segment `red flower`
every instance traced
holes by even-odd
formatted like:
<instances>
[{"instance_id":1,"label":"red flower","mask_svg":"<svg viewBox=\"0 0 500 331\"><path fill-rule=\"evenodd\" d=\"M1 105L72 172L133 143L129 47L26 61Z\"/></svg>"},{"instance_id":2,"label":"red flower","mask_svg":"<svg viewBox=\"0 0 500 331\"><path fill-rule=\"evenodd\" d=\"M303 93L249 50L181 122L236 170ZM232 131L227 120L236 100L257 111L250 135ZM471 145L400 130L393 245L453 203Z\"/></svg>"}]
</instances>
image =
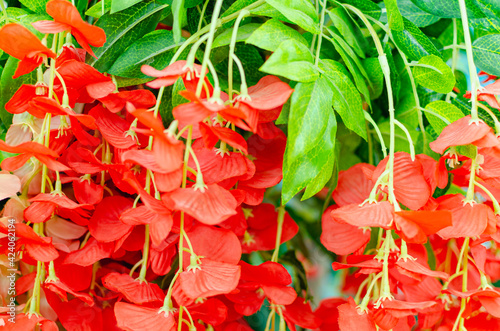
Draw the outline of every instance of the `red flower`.
<instances>
[{"instance_id":1,"label":"red flower","mask_svg":"<svg viewBox=\"0 0 500 331\"><path fill-rule=\"evenodd\" d=\"M371 229L363 229L353 225L345 223L339 223L330 215L334 207L332 206L326 210L322 217L322 226L321 243L329 250L339 255L348 255L361 249L369 242L371 235Z\"/></svg>"},{"instance_id":2,"label":"red flower","mask_svg":"<svg viewBox=\"0 0 500 331\"><path fill-rule=\"evenodd\" d=\"M180 188L169 194L169 198L174 202L174 209L186 212L186 213L195 218L202 223L212 225L220 223L236 213L237 202L231 193L215 183L207 186L205 190L192 188Z\"/></svg>"},{"instance_id":3,"label":"red flower","mask_svg":"<svg viewBox=\"0 0 500 331\"><path fill-rule=\"evenodd\" d=\"M265 250L270 250L275 248L276 237L277 233L277 225L278 213L273 205L265 203L249 210L247 221L247 230L243 237L240 238L243 253L250 253L254 251ZM288 241L296 235L298 231L298 226L292 218L285 212L285 217L283 222L281 238L281 243Z\"/></svg>"},{"instance_id":4,"label":"red flower","mask_svg":"<svg viewBox=\"0 0 500 331\"><path fill-rule=\"evenodd\" d=\"M430 148L437 153L442 154L448 147L462 145L473 144L480 147L492 147L499 143L494 144L490 143L484 145L484 139L490 134L495 142L496 141L492 129L481 120L475 122L471 122L471 116L469 115L456 121L445 127L437 139L429 144Z\"/></svg>"},{"instance_id":5,"label":"red flower","mask_svg":"<svg viewBox=\"0 0 500 331\"><path fill-rule=\"evenodd\" d=\"M479 89L478 88L477 99L481 101L486 101L492 108L500 109L500 105L498 101L494 95L500 95L500 80L498 80L493 83ZM497 77L488 75L488 78L482 83L493 80ZM471 97L471 91L467 91L464 97L470 99Z\"/></svg>"},{"instance_id":6,"label":"red flower","mask_svg":"<svg viewBox=\"0 0 500 331\"><path fill-rule=\"evenodd\" d=\"M0 48L10 55L20 60L21 60L13 77L14 79L22 75L29 73L42 64L43 61L48 57L55 58L56 54L49 49L32 33L22 25L11 23L4 25L0 30Z\"/></svg>"},{"instance_id":7,"label":"red flower","mask_svg":"<svg viewBox=\"0 0 500 331\"><path fill-rule=\"evenodd\" d=\"M236 107L240 109L245 116L244 118L254 133L257 131L257 124L261 122L268 122L276 120L281 112L281 108L291 95L293 91L288 85L275 76L265 76L254 86L248 88L248 95L240 95L234 100L239 103Z\"/></svg>"},{"instance_id":8,"label":"red flower","mask_svg":"<svg viewBox=\"0 0 500 331\"><path fill-rule=\"evenodd\" d=\"M332 210L331 215L334 220L340 223L346 223L358 227L381 227L385 229L390 229L392 225L394 208L387 200L382 202L374 203L366 203L361 206L356 204L349 205L336 209Z\"/></svg>"},{"instance_id":9,"label":"red flower","mask_svg":"<svg viewBox=\"0 0 500 331\"><path fill-rule=\"evenodd\" d=\"M442 229L452 225L452 213L446 210L440 211L400 211L395 213L395 217L394 219L396 227L396 233L407 242L410 243L424 244L427 240L427 236L431 235Z\"/></svg>"},{"instance_id":10,"label":"red flower","mask_svg":"<svg viewBox=\"0 0 500 331\"><path fill-rule=\"evenodd\" d=\"M144 282L134 279L126 274L110 273L102 278L102 282L105 287L113 291L121 293L127 300L136 304L153 303L159 303L163 302L164 296L163 292L157 284Z\"/></svg>"},{"instance_id":11,"label":"red flower","mask_svg":"<svg viewBox=\"0 0 500 331\"><path fill-rule=\"evenodd\" d=\"M174 314L170 312L163 311L158 308L152 308L121 302L117 302L114 307L114 311L116 318L118 327L124 330L131 331L141 331L172 330L175 325Z\"/></svg>"},{"instance_id":12,"label":"red flower","mask_svg":"<svg viewBox=\"0 0 500 331\"><path fill-rule=\"evenodd\" d=\"M10 146L0 139L0 150L10 153L19 153L19 155L4 159L1 163L1 169L9 171L13 171L21 167L32 157L36 158L50 169L56 171L66 171L70 169L54 159L58 157L58 154L52 150L36 142L27 142L14 146Z\"/></svg>"},{"instance_id":13,"label":"red flower","mask_svg":"<svg viewBox=\"0 0 500 331\"><path fill-rule=\"evenodd\" d=\"M31 24L42 33L58 33L64 31L70 31L82 48L95 57L95 55L89 45L99 47L103 46L106 40L106 36L103 29L89 24L82 19L78 10L78 9L69 2L64 0L52 0L47 3L46 8L47 13L55 20L53 21L39 21Z\"/></svg>"}]
</instances>

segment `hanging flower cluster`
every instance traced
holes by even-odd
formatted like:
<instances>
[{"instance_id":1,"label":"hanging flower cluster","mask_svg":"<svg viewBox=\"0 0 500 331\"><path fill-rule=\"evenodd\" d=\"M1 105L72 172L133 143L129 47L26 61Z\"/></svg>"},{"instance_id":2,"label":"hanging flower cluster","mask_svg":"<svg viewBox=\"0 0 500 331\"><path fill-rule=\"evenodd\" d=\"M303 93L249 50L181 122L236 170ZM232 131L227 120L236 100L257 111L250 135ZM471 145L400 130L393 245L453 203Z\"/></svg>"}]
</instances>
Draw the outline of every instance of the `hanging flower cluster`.
<instances>
[{"instance_id":1,"label":"hanging flower cluster","mask_svg":"<svg viewBox=\"0 0 500 331\"><path fill-rule=\"evenodd\" d=\"M280 246L296 236L300 227L285 210L265 201L265 191L281 183L287 136L274 124L294 90L278 77L269 74L248 88L242 64L232 49L229 61L236 62L242 82L239 91L233 91L232 80L226 94L220 86L215 69L208 56L198 65L195 54L204 40L209 54L214 31L197 41L183 61L181 48L162 71L143 64L141 72L153 79L143 89L118 88L115 80L84 62L87 55L96 57L90 46L99 47L106 43L105 31L84 21L75 6L64 0L50 0L45 8L52 19L35 22L33 27L47 36L41 40L21 24L9 23L0 28L0 49L19 61L14 78L37 71L37 83L21 85L4 107L15 116L4 140L0 140L0 151L15 154L1 161L0 199L7 199L0 224L0 253L15 260L18 266L16 285L16 322L9 324L7 310L0 311L0 325L7 330L98 330L202 330L231 331L252 330L246 318L266 307L269 311L266 329L355 330L435 330L500 330L500 291L491 285L499 280L500 206L496 198L500 193L500 123L495 119L495 130L478 117L477 111L448 124L429 146L440 158L392 151L376 165L361 162L340 173L335 189L330 192L334 203L323 212L320 242L335 255L332 268L342 274L342 298L327 298L312 305L306 292L295 290L291 273L280 261ZM185 100L172 109L173 120L165 124L159 113L165 87L183 85L179 95ZM466 95L499 110L500 80ZM272 255L261 254L262 263L249 263L248 254L275 250ZM9 269L11 259L3 259L0 268L3 274ZM0 299L6 305L11 296L1 288ZM451 185L457 188L453 194L440 194ZM82 48L72 45L73 37ZM13 231L17 240L10 245Z\"/></svg>"}]
</instances>

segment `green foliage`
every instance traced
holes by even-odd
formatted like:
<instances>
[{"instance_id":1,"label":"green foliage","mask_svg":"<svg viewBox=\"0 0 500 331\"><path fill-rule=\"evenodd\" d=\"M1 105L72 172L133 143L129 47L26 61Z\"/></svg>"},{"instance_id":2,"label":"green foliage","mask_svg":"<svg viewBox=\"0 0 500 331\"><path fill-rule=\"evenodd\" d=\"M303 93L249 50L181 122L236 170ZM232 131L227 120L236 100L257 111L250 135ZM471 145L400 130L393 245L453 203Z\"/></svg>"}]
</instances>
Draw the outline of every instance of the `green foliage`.
<instances>
[{"instance_id":1,"label":"green foliage","mask_svg":"<svg viewBox=\"0 0 500 331\"><path fill-rule=\"evenodd\" d=\"M266 0L267 3L276 9L288 19L292 22L298 25L307 31L314 33L319 33L319 21L318 16L314 7L310 1L306 0Z\"/></svg>"},{"instance_id":2,"label":"green foliage","mask_svg":"<svg viewBox=\"0 0 500 331\"><path fill-rule=\"evenodd\" d=\"M338 112L346 126L357 134L367 140L365 123L365 119L363 111L361 98L359 93L349 77L331 60L325 60L321 62L321 69L325 71L325 77L328 78L333 95L332 104L333 108Z\"/></svg>"},{"instance_id":3,"label":"green foliage","mask_svg":"<svg viewBox=\"0 0 500 331\"><path fill-rule=\"evenodd\" d=\"M161 14L161 10L167 7L168 5L155 0L143 1L122 11L112 14L105 14L97 21L96 25L102 28L105 32L107 37L106 42L102 47L94 47L93 50L98 59L89 56L87 63L94 66L98 70L102 72L107 72L113 65L116 59L134 42L149 32L153 31L157 24Z\"/></svg>"},{"instance_id":4,"label":"green foliage","mask_svg":"<svg viewBox=\"0 0 500 331\"><path fill-rule=\"evenodd\" d=\"M45 14L46 12L46 5L49 0L20 0L20 2L30 10L35 13L41 14Z\"/></svg>"},{"instance_id":5,"label":"green foliage","mask_svg":"<svg viewBox=\"0 0 500 331\"><path fill-rule=\"evenodd\" d=\"M7 126L11 124L12 120L13 114L8 113L5 109L5 105L11 98L22 84L36 84L36 71L19 77L15 79L12 79L17 67L19 60L12 57L9 57L1 73L0 84L0 118L3 124Z\"/></svg>"},{"instance_id":6,"label":"green foliage","mask_svg":"<svg viewBox=\"0 0 500 331\"><path fill-rule=\"evenodd\" d=\"M403 31L405 28L404 22L398 7L397 0L384 0L385 5L386 7L389 25L390 29L396 31Z\"/></svg>"},{"instance_id":7,"label":"green foliage","mask_svg":"<svg viewBox=\"0 0 500 331\"><path fill-rule=\"evenodd\" d=\"M132 78L144 78L148 77L141 72L141 66L146 64L160 70L166 67L174 55L177 48L182 43L174 43L173 31L163 30L157 30L147 34L143 37L132 44L121 54L108 71L111 74L123 77Z\"/></svg>"},{"instance_id":8,"label":"green foliage","mask_svg":"<svg viewBox=\"0 0 500 331\"><path fill-rule=\"evenodd\" d=\"M438 136L442 131L448 124L439 117L440 116L446 119L451 123L463 117L465 115L455 106L447 102L443 101L435 101L430 103L424 108L430 111L428 112L424 112L427 119ZM439 116L433 115L435 114L439 115Z\"/></svg>"},{"instance_id":9,"label":"green foliage","mask_svg":"<svg viewBox=\"0 0 500 331\"><path fill-rule=\"evenodd\" d=\"M422 31L414 24L407 19L403 17L404 25L404 31L394 31L392 32L394 40L399 48L402 50L409 59L417 61L424 56L431 55L442 56L439 52L436 47Z\"/></svg>"},{"instance_id":10,"label":"green foliage","mask_svg":"<svg viewBox=\"0 0 500 331\"><path fill-rule=\"evenodd\" d=\"M312 54L306 46L295 40L291 39L281 43L277 49L269 58L260 69L261 71L266 73L284 77L299 82L311 82L316 80L319 76L317 69L312 62L314 62Z\"/></svg>"},{"instance_id":11,"label":"green foliage","mask_svg":"<svg viewBox=\"0 0 500 331\"><path fill-rule=\"evenodd\" d=\"M473 50L474 60L478 68L488 73L493 75L500 76L500 68L498 64L500 63L500 34L492 34L483 36L474 41L472 46Z\"/></svg>"},{"instance_id":12,"label":"green foliage","mask_svg":"<svg viewBox=\"0 0 500 331\"><path fill-rule=\"evenodd\" d=\"M97 3L90 8L85 12L85 15L90 16L95 18L99 18L103 15L111 10L111 1L101 0L101 1ZM104 4L104 10L103 7L103 2Z\"/></svg>"},{"instance_id":13,"label":"green foliage","mask_svg":"<svg viewBox=\"0 0 500 331\"><path fill-rule=\"evenodd\" d=\"M434 55L428 55L420 59L418 63L427 67L419 66L413 67L413 74L414 78L417 83L438 93L450 93L455 85L455 78L451 70L442 59Z\"/></svg>"},{"instance_id":14,"label":"green foliage","mask_svg":"<svg viewBox=\"0 0 500 331\"><path fill-rule=\"evenodd\" d=\"M438 16L436 16L421 9L417 6L410 0L398 0L397 4L400 11L401 15L410 21L418 27L423 27L428 26L437 22L441 18Z\"/></svg>"},{"instance_id":15,"label":"green foliage","mask_svg":"<svg viewBox=\"0 0 500 331\"><path fill-rule=\"evenodd\" d=\"M416 5L425 11L434 15L444 18L460 18L459 0L448 0L444 1L440 0L412 0ZM465 0L466 5L467 9L467 14L469 18L480 18L485 16L481 10L481 9L476 6L476 0Z\"/></svg>"},{"instance_id":16,"label":"green foliage","mask_svg":"<svg viewBox=\"0 0 500 331\"><path fill-rule=\"evenodd\" d=\"M173 24L173 32L174 40L176 43L180 42L181 38L181 31L183 24L184 21L186 20L184 8L184 0L173 0L172 2Z\"/></svg>"},{"instance_id":17,"label":"green foliage","mask_svg":"<svg viewBox=\"0 0 500 331\"><path fill-rule=\"evenodd\" d=\"M249 23L239 27L237 33L236 42L242 42L247 40L262 24L256 23ZM229 45L231 40L233 29L229 28L224 31L216 37L213 43L213 48L216 48Z\"/></svg>"},{"instance_id":18,"label":"green foliage","mask_svg":"<svg viewBox=\"0 0 500 331\"><path fill-rule=\"evenodd\" d=\"M126 9L143 0L112 0L111 3L111 13L115 13L122 10Z\"/></svg>"},{"instance_id":19,"label":"green foliage","mask_svg":"<svg viewBox=\"0 0 500 331\"><path fill-rule=\"evenodd\" d=\"M332 174L334 161L335 137L337 123L332 109L333 95L326 77L322 76L313 82L296 84L294 93L291 98L288 132L288 139L285 153L283 171L286 175L283 180L282 203L286 203L303 188L310 186L307 197L317 193L326 183Z\"/></svg>"},{"instance_id":20,"label":"green foliage","mask_svg":"<svg viewBox=\"0 0 500 331\"><path fill-rule=\"evenodd\" d=\"M306 39L298 32L290 27L287 26L276 19L269 20L254 31L246 41L248 43L269 51L275 51L282 42L288 40L294 40L306 46L308 45Z\"/></svg>"}]
</instances>

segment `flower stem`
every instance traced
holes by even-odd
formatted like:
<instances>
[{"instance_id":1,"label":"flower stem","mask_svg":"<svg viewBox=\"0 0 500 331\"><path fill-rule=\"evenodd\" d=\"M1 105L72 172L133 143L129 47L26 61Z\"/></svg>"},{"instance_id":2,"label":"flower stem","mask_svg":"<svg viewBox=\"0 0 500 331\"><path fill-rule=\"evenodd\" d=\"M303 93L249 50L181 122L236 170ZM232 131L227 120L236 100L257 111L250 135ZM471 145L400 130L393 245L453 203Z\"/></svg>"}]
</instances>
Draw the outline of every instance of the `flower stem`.
<instances>
[{"instance_id":1,"label":"flower stem","mask_svg":"<svg viewBox=\"0 0 500 331\"><path fill-rule=\"evenodd\" d=\"M278 262L279 250L281 243L282 232L285 214L285 210L284 206L279 206L278 209L277 230L275 246L275 249L272 256L271 261L274 262Z\"/></svg>"},{"instance_id":2,"label":"flower stem","mask_svg":"<svg viewBox=\"0 0 500 331\"><path fill-rule=\"evenodd\" d=\"M469 26L468 21L467 10L465 0L458 0L459 4L464 35L469 72L471 84L471 98L472 102L471 109L471 114L472 120L478 120L477 97L477 91L479 87L478 81L477 70L474 62L472 49L472 45Z\"/></svg>"},{"instance_id":3,"label":"flower stem","mask_svg":"<svg viewBox=\"0 0 500 331\"><path fill-rule=\"evenodd\" d=\"M240 12L235 22L233 29L229 48L228 67L228 90L229 100L232 100L233 86L233 56L235 51L235 47L237 36L238 28L240 23L243 18L249 14L248 10L244 9L240 11Z\"/></svg>"},{"instance_id":4,"label":"flower stem","mask_svg":"<svg viewBox=\"0 0 500 331\"><path fill-rule=\"evenodd\" d=\"M323 0L320 21L320 32L318 35L318 40L316 48L315 65L316 66L318 66L320 53L322 41L322 33L324 24L326 8L326 0ZM317 0L318 5L320 0Z\"/></svg>"}]
</instances>

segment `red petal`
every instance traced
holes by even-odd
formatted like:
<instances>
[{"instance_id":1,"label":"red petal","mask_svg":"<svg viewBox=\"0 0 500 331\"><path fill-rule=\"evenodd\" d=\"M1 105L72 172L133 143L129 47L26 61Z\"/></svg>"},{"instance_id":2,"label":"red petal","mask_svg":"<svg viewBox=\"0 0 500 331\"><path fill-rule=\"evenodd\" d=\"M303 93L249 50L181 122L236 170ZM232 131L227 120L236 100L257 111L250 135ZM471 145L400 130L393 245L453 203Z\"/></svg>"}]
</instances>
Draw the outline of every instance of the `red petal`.
<instances>
[{"instance_id":1,"label":"red petal","mask_svg":"<svg viewBox=\"0 0 500 331\"><path fill-rule=\"evenodd\" d=\"M164 192L170 192L180 187L181 186L182 178L182 169L178 169L178 170L168 173L156 173L155 176L155 182L159 191Z\"/></svg>"},{"instance_id":2,"label":"red petal","mask_svg":"<svg viewBox=\"0 0 500 331\"><path fill-rule=\"evenodd\" d=\"M368 243L370 239L371 233L370 229L359 229L358 227L348 224L339 223L332 219L330 212L333 208L329 208L324 212L322 219L322 226L321 243L329 250L339 255L347 255L356 251Z\"/></svg>"},{"instance_id":3,"label":"red petal","mask_svg":"<svg viewBox=\"0 0 500 331\"><path fill-rule=\"evenodd\" d=\"M182 290L187 296L193 299L207 297L228 293L235 289L238 283L240 275L240 266L214 261L207 259L203 259L201 266L200 264L201 269L186 270L180 274L179 279Z\"/></svg>"},{"instance_id":4,"label":"red petal","mask_svg":"<svg viewBox=\"0 0 500 331\"><path fill-rule=\"evenodd\" d=\"M233 232L225 229L216 228L209 226L200 224L196 225L187 232L187 236L190 240L192 244L194 253L205 258L215 261L231 264L236 264L240 261L241 255L241 246L239 240ZM189 266L189 253L185 252L185 267Z\"/></svg>"},{"instance_id":5,"label":"red petal","mask_svg":"<svg viewBox=\"0 0 500 331\"><path fill-rule=\"evenodd\" d=\"M145 303L154 302L158 303L163 302L164 296L163 292L157 284L144 282L134 279L127 274L120 274L116 272L108 274L102 278L102 284L107 288L113 291L123 294L127 300L137 304L141 304Z\"/></svg>"},{"instance_id":6,"label":"red petal","mask_svg":"<svg viewBox=\"0 0 500 331\"><path fill-rule=\"evenodd\" d=\"M337 205L341 207L350 204L360 204L367 199L373 187L373 182L366 177L362 169L366 168L374 170L375 166L364 163L359 163L345 171L341 171L339 174L337 186L332 195L332 197Z\"/></svg>"},{"instance_id":7,"label":"red petal","mask_svg":"<svg viewBox=\"0 0 500 331\"><path fill-rule=\"evenodd\" d=\"M452 210L452 225L439 231L438 234L444 239L479 236L484 232L487 227L489 218L495 218L493 211L486 205L474 203L473 205L467 204Z\"/></svg>"},{"instance_id":8,"label":"red petal","mask_svg":"<svg viewBox=\"0 0 500 331\"><path fill-rule=\"evenodd\" d=\"M366 203L362 206L355 204L348 205L334 210L330 213L334 220L341 223L346 223L358 227L381 227L385 229L390 229L393 219L394 207L387 200L382 202L374 203Z\"/></svg>"},{"instance_id":9,"label":"red petal","mask_svg":"<svg viewBox=\"0 0 500 331\"><path fill-rule=\"evenodd\" d=\"M402 260L396 261L396 265L399 271L403 271L400 269L403 269L408 272L420 275L424 275L432 277L440 278L446 281L449 279L449 275L445 272L433 271L428 268L415 260L407 259L406 261ZM406 275L408 273L402 273Z\"/></svg>"},{"instance_id":10,"label":"red petal","mask_svg":"<svg viewBox=\"0 0 500 331\"><path fill-rule=\"evenodd\" d=\"M235 198L226 190L216 184L208 185L204 192L192 188L178 189L172 192L170 196L175 205L175 209L183 211L205 224L211 225L218 224L236 213L237 204Z\"/></svg>"},{"instance_id":11,"label":"red petal","mask_svg":"<svg viewBox=\"0 0 500 331\"><path fill-rule=\"evenodd\" d=\"M126 210L132 207L133 203L131 200L121 196L113 196L105 198L97 205L94 213L89 223L89 230L93 237L99 241L104 242L110 242L122 238L132 231L132 226L125 224L120 221L120 215Z\"/></svg>"},{"instance_id":12,"label":"red petal","mask_svg":"<svg viewBox=\"0 0 500 331\"><path fill-rule=\"evenodd\" d=\"M484 137L488 132L492 132L492 129L481 120L477 123L470 123L471 119L470 114L456 121L445 127L439 136L435 141L430 143L430 148L437 153L441 154L448 148L452 146L466 145L471 143Z\"/></svg>"},{"instance_id":13,"label":"red petal","mask_svg":"<svg viewBox=\"0 0 500 331\"><path fill-rule=\"evenodd\" d=\"M284 307L283 314L285 319L287 323L290 328L294 325L298 325L304 328L311 329L316 329L321 324L321 320L315 316L312 312L309 301L307 303L304 298L297 297L293 303Z\"/></svg>"},{"instance_id":14,"label":"red petal","mask_svg":"<svg viewBox=\"0 0 500 331\"><path fill-rule=\"evenodd\" d=\"M67 1L61 0L52 0L47 3L46 9L48 14L53 17L55 21L66 24L72 27L72 33L74 33L73 29L76 29L92 46L101 47L105 43L106 37L103 29L89 24L82 19L77 8Z\"/></svg>"},{"instance_id":15,"label":"red petal","mask_svg":"<svg viewBox=\"0 0 500 331\"><path fill-rule=\"evenodd\" d=\"M289 85L283 82L278 78L274 76L265 76L259 80L259 82L254 86L248 88L248 92L251 99L249 100L240 99L239 102L248 104L250 107L261 110L268 110L276 108L283 105L289 98L293 91L289 86Z\"/></svg>"},{"instance_id":16,"label":"red petal","mask_svg":"<svg viewBox=\"0 0 500 331\"><path fill-rule=\"evenodd\" d=\"M117 326L124 330L131 331L145 331L172 330L175 324L174 315L171 313L161 312L159 308L150 308L122 302L116 302L114 308L114 310L117 322Z\"/></svg>"},{"instance_id":17,"label":"red petal","mask_svg":"<svg viewBox=\"0 0 500 331\"><path fill-rule=\"evenodd\" d=\"M96 119L96 124L104 138L111 144L115 147L123 149L126 149L137 145L136 141L130 136L127 136L126 133L130 128L130 124L125 120L119 116L108 111L101 106L96 106L91 110L89 114Z\"/></svg>"},{"instance_id":18,"label":"red petal","mask_svg":"<svg viewBox=\"0 0 500 331\"><path fill-rule=\"evenodd\" d=\"M36 57L42 55L54 58L56 58L56 54L42 44L40 40L32 33L28 29L21 25L13 23L10 23L3 26L0 30L0 48L10 55L22 61L27 56Z\"/></svg>"},{"instance_id":19,"label":"red petal","mask_svg":"<svg viewBox=\"0 0 500 331\"><path fill-rule=\"evenodd\" d=\"M43 21L32 22L33 27L42 33L46 34L51 33L58 33L64 31L69 30L71 27L66 24L62 23L59 23L54 21L42 20Z\"/></svg>"},{"instance_id":20,"label":"red petal","mask_svg":"<svg viewBox=\"0 0 500 331\"><path fill-rule=\"evenodd\" d=\"M148 65L143 65L140 70L146 75L153 77L167 77L176 76L178 77L189 71L189 68L186 67L187 61L183 60L179 60L168 66L162 70L158 70Z\"/></svg>"},{"instance_id":21,"label":"red petal","mask_svg":"<svg viewBox=\"0 0 500 331\"><path fill-rule=\"evenodd\" d=\"M341 330L351 330L376 331L375 323L374 323L372 318L369 314L358 311L357 307L353 299L349 297L349 302L338 307L339 315L339 326Z\"/></svg>"},{"instance_id":22,"label":"red petal","mask_svg":"<svg viewBox=\"0 0 500 331\"><path fill-rule=\"evenodd\" d=\"M241 135L234 131L228 128L222 127L207 126L206 124L200 122L200 129L210 130L214 134L222 141L237 149L241 150L244 154L248 154L247 147L247 143Z\"/></svg>"},{"instance_id":23,"label":"red petal","mask_svg":"<svg viewBox=\"0 0 500 331\"><path fill-rule=\"evenodd\" d=\"M79 90L85 88L90 97L94 99L103 98L115 91L116 88L111 78L104 75L91 66L76 60L69 60L63 63L62 63L58 70L65 82L67 86ZM62 0L56 0L59 1L66 2Z\"/></svg>"},{"instance_id":24,"label":"red petal","mask_svg":"<svg viewBox=\"0 0 500 331\"><path fill-rule=\"evenodd\" d=\"M115 247L114 243L104 243L98 241L91 236L86 245L82 249L74 251L68 254L65 259L63 263L71 264L75 264L81 266L89 266L95 263L100 260L110 257Z\"/></svg>"},{"instance_id":25,"label":"red petal","mask_svg":"<svg viewBox=\"0 0 500 331\"><path fill-rule=\"evenodd\" d=\"M124 91L116 93L112 93L105 97L100 99L100 100L110 112L116 113L122 110L125 106L127 101L131 103L137 108L149 108L154 106L156 102L156 98L152 92L148 90L144 89L136 89L138 90Z\"/></svg>"},{"instance_id":26,"label":"red petal","mask_svg":"<svg viewBox=\"0 0 500 331\"><path fill-rule=\"evenodd\" d=\"M412 161L409 153L397 152L394 159L394 185L395 195L398 201L412 210L417 210L424 206L430 198L431 194L430 188L423 174L422 165L417 161ZM372 180L376 181L385 169L388 159L388 157L379 163L373 174Z\"/></svg>"},{"instance_id":27,"label":"red petal","mask_svg":"<svg viewBox=\"0 0 500 331\"><path fill-rule=\"evenodd\" d=\"M174 118L184 125L195 124L200 122L212 114L212 112L201 104L196 102L185 103L177 106L172 111Z\"/></svg>"},{"instance_id":28,"label":"red petal","mask_svg":"<svg viewBox=\"0 0 500 331\"><path fill-rule=\"evenodd\" d=\"M162 138L158 138L154 140L152 150L154 154L156 161L157 165L161 168L161 173L170 173L179 169L180 169L183 163L184 145L181 141L169 136L165 136Z\"/></svg>"}]
</instances>

